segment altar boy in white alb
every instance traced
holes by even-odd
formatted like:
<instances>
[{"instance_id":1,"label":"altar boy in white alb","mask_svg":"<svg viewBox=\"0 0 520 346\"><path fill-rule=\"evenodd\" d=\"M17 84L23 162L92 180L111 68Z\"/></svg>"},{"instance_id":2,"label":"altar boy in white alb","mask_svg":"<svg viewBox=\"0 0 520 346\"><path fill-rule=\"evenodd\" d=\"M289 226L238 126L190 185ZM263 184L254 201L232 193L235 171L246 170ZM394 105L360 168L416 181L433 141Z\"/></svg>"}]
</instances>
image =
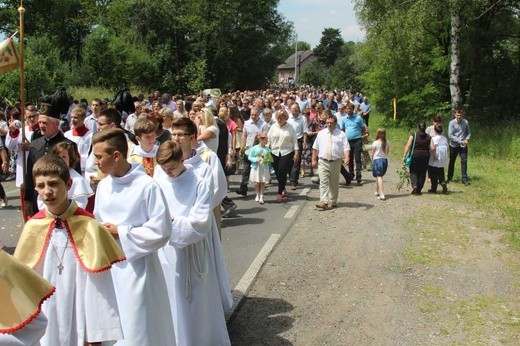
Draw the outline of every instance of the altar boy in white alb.
<instances>
[{"instance_id":1,"label":"altar boy in white alb","mask_svg":"<svg viewBox=\"0 0 520 346\"><path fill-rule=\"evenodd\" d=\"M127 260L114 266L113 277L124 336L124 340L117 343L117 345L175 345L175 335L172 327L173 323L166 284L157 252L161 248L168 243L171 235L171 217L163 194L158 184L145 173L141 165L129 163L126 158L128 150L127 140L122 129L111 129L96 133L93 138L93 151L96 164L102 172L108 176L101 180L97 189L94 213L97 219L104 224L105 228L119 240Z\"/></svg>"},{"instance_id":2,"label":"altar boy in white alb","mask_svg":"<svg viewBox=\"0 0 520 346\"><path fill-rule=\"evenodd\" d=\"M183 165L183 152L181 146L171 141L167 141L160 146L157 157L161 170L167 173L156 179L166 195L172 218L172 235L170 243L163 250L162 264L167 281L175 331L178 345L230 345L219 284L217 266L222 264L216 261L214 243L218 235L212 208L212 190L206 181L195 173L193 167Z\"/></svg>"},{"instance_id":3,"label":"altar boy in white alb","mask_svg":"<svg viewBox=\"0 0 520 346\"><path fill-rule=\"evenodd\" d=\"M33 269L56 287L56 293L43 303L42 310L48 320L46 331L41 341L41 345L76 345L80 346L122 339L123 335L118 313L117 303L112 280L112 264L124 260L124 255L112 236L89 214L68 199L67 192L71 185L69 168L59 156L48 154L36 161L33 170L36 190L47 208L34 215L25 225L16 248L14 256Z\"/></svg>"}]
</instances>

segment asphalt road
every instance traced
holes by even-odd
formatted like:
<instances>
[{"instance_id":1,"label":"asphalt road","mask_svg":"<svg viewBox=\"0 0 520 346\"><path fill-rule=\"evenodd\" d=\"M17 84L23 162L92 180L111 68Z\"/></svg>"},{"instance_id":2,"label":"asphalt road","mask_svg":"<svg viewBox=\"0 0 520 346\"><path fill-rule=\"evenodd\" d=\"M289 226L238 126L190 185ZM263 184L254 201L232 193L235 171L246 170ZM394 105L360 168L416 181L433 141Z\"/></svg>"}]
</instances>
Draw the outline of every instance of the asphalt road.
<instances>
[{"instance_id":1,"label":"asphalt road","mask_svg":"<svg viewBox=\"0 0 520 346\"><path fill-rule=\"evenodd\" d=\"M254 201L255 194L253 185L249 187L249 192L247 197L236 194L234 190L239 186L240 175L231 176L229 197L233 199L238 206L229 218L223 218L222 241L230 279L231 288L235 288L244 277L252 274L248 270L259 254L266 244L270 244L271 248L276 244L277 239L282 237L288 230L301 209L306 199L306 195L310 182L310 178L305 178L300 180L301 187L294 191L288 190L288 196L284 203L276 203L276 179L273 185L268 186L264 198L265 204L261 205ZM17 242L23 225L20 208L19 193L13 181L2 183L9 199L9 206L0 210L0 246L4 243L11 254Z\"/></svg>"}]
</instances>

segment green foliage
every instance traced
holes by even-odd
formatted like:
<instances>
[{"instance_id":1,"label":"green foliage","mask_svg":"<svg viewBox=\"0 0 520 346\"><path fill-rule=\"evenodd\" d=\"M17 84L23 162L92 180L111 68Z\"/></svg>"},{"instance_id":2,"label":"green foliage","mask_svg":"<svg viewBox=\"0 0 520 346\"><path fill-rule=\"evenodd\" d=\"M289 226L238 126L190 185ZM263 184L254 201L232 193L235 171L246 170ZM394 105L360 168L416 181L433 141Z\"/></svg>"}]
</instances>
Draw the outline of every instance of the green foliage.
<instances>
[{"instance_id":1,"label":"green foliage","mask_svg":"<svg viewBox=\"0 0 520 346\"><path fill-rule=\"evenodd\" d=\"M316 87L323 87L328 85L329 77L329 72L325 65L318 60L315 60L303 68L300 73L300 83L312 85Z\"/></svg>"},{"instance_id":2,"label":"green foliage","mask_svg":"<svg viewBox=\"0 0 520 346\"><path fill-rule=\"evenodd\" d=\"M46 80L74 85L90 85L116 89L125 86L134 86L144 89L158 89L171 92L194 93L205 87L218 87L224 90L252 88L261 88L273 74L277 65L285 59L291 36L292 24L277 12L278 0L261 0L257 1L235 0L209 4L201 0L193 0L182 2L171 0L116 0L108 1L74 0L53 1L35 0L26 3L26 34L28 38L46 36L50 51L57 49L59 59L65 64L56 70L40 71L38 84ZM0 18L9 23L0 28L7 34L15 31L18 1L10 0L3 2L6 6L0 8ZM59 78L64 72L68 77Z\"/></svg>"},{"instance_id":3,"label":"green foliage","mask_svg":"<svg viewBox=\"0 0 520 346\"><path fill-rule=\"evenodd\" d=\"M320 40L320 44L313 49L314 53L318 60L328 68L332 66L336 61L340 55L342 47L344 42L341 36L339 29L325 28L323 32Z\"/></svg>"},{"instance_id":4,"label":"green foliage","mask_svg":"<svg viewBox=\"0 0 520 346\"><path fill-rule=\"evenodd\" d=\"M69 66L60 59L60 52L52 43L52 39L46 36L35 38L29 38L27 42L27 46L25 50L25 75L26 101L30 101L36 103L41 96L52 93L60 86L66 86L66 77ZM0 95L15 100L19 98L20 84L20 73L18 69L14 71L0 75Z\"/></svg>"},{"instance_id":5,"label":"green foliage","mask_svg":"<svg viewBox=\"0 0 520 346\"><path fill-rule=\"evenodd\" d=\"M389 105L394 96L398 98L400 119L409 125L419 118L439 113L447 116L450 112L450 92L449 88L450 66L450 11L456 11L460 16L462 24L460 34L460 78L459 85L464 96L463 102L474 120L484 123L492 123L500 119L517 119L520 112L520 61L519 57L520 47L520 2L500 1L491 3L483 0L469 1L424 0L397 2L382 2L378 0L356 0L357 15L367 34L367 40L361 52L370 67L358 77L365 87L364 91L370 93L372 103L389 117L394 113Z\"/></svg>"}]
</instances>

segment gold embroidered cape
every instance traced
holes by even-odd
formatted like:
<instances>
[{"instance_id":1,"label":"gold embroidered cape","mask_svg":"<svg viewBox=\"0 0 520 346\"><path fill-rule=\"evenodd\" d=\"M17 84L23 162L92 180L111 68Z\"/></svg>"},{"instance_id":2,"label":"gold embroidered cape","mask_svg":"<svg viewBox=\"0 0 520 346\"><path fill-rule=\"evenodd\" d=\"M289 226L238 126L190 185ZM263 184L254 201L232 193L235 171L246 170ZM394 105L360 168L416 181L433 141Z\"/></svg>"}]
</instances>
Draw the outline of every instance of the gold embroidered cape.
<instances>
[{"instance_id":1,"label":"gold embroidered cape","mask_svg":"<svg viewBox=\"0 0 520 346\"><path fill-rule=\"evenodd\" d=\"M0 333L13 333L21 329L39 315L43 301L49 297L54 293L55 288L33 270L9 255L4 251L0 249Z\"/></svg>"},{"instance_id":2,"label":"gold embroidered cape","mask_svg":"<svg viewBox=\"0 0 520 346\"><path fill-rule=\"evenodd\" d=\"M91 273L100 272L111 268L112 264L122 261L126 259L123 252L110 233L106 231L102 225L94 219L93 215L78 207L73 200L66 212L58 217L63 223L74 251L76 258L84 270ZM50 236L56 224L56 219L51 213L46 210L42 210L31 218L24 227L19 241L15 251L14 256L33 269L43 258L49 243Z\"/></svg>"}]
</instances>

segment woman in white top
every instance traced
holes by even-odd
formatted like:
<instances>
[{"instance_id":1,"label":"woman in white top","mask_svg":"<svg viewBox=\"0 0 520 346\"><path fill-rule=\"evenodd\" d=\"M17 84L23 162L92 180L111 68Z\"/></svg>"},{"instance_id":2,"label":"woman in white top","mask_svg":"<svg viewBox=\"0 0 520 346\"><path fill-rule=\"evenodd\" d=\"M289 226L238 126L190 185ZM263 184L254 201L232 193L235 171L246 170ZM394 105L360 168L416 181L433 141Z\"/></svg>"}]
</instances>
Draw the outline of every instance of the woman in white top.
<instances>
[{"instance_id":1,"label":"woman in white top","mask_svg":"<svg viewBox=\"0 0 520 346\"><path fill-rule=\"evenodd\" d=\"M196 140L200 141L204 141L207 147L216 153L218 146L219 130L212 112L210 108L203 108L199 113L197 118L198 122L197 124L199 128L200 133Z\"/></svg>"},{"instance_id":2,"label":"woman in white top","mask_svg":"<svg viewBox=\"0 0 520 346\"><path fill-rule=\"evenodd\" d=\"M389 142L386 139L386 130L383 128L379 128L377 131L376 138L372 145L372 152L371 152L373 160L372 167L372 173L375 178L377 182L375 196L380 200L385 200L385 197L383 187L383 177L386 173L388 165Z\"/></svg>"},{"instance_id":3,"label":"woman in white top","mask_svg":"<svg viewBox=\"0 0 520 346\"><path fill-rule=\"evenodd\" d=\"M277 111L275 115L277 122L270 127L268 134L268 145L271 149L273 160L272 166L275 171L278 183L278 191L277 202L281 203L286 194L286 190L287 174L291 171L293 163L299 159L298 141L293 126L287 123L289 117L287 111L282 109L282 110Z\"/></svg>"}]
</instances>

